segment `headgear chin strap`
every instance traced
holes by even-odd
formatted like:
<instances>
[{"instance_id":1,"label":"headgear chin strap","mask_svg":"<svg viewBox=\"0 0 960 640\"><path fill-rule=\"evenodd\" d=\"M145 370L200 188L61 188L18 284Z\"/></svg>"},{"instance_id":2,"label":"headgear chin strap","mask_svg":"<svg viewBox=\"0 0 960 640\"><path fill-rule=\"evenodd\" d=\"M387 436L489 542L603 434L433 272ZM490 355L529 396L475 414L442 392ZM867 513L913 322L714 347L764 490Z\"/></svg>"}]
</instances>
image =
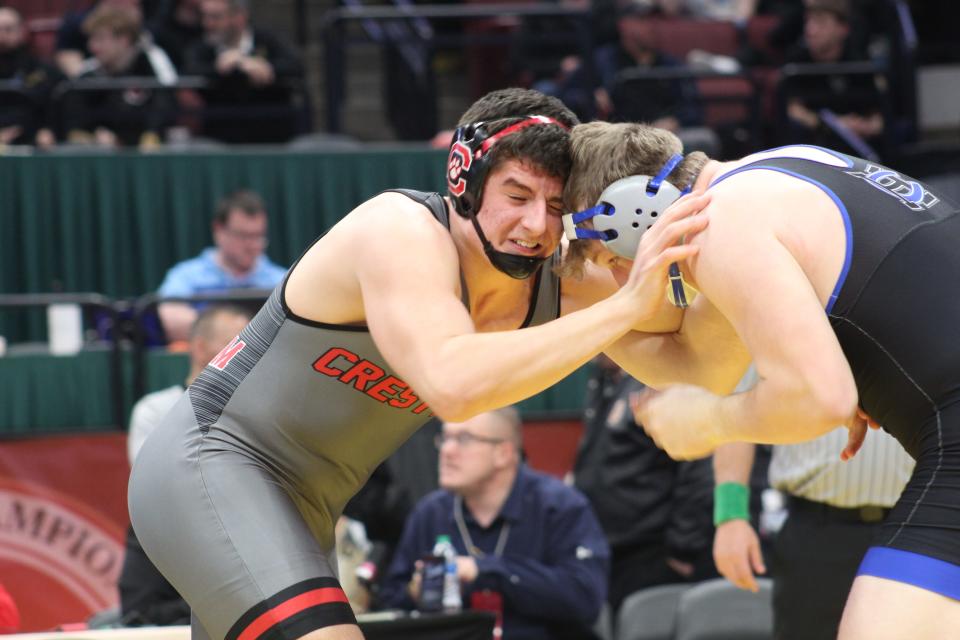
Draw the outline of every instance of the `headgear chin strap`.
<instances>
[{"instance_id":1,"label":"headgear chin strap","mask_svg":"<svg viewBox=\"0 0 960 640\"><path fill-rule=\"evenodd\" d=\"M487 132L486 123L481 122L464 125L456 130L448 158L447 176L448 192L458 214L470 220L482 244L484 252L495 268L515 279L526 279L535 273L547 258L522 256L496 250L486 237L477 218L482 199L482 192L487 174L490 168L489 151L502 138L530 126L552 124L567 129L566 125L552 118L534 114L492 135Z\"/></svg>"},{"instance_id":2,"label":"headgear chin strap","mask_svg":"<svg viewBox=\"0 0 960 640\"><path fill-rule=\"evenodd\" d=\"M684 158L678 154L671 157L655 176L635 175L617 180L605 188L595 206L584 211L566 214L562 217L565 235L569 240L584 239L597 239L617 255L634 260L643 234L670 205L690 190L689 186L681 191L665 179ZM670 268L670 277L676 306L687 307L682 278L678 266L674 263ZM580 226L584 221L593 219L593 229Z\"/></svg>"}]
</instances>

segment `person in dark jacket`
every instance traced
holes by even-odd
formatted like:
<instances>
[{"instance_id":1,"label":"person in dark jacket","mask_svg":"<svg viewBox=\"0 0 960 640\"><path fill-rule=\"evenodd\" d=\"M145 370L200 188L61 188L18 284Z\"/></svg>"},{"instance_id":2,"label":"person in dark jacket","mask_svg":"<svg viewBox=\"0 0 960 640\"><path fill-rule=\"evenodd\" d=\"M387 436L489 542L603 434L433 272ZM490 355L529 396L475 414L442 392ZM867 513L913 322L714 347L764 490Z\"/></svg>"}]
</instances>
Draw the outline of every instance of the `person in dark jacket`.
<instances>
[{"instance_id":1,"label":"person in dark jacket","mask_svg":"<svg viewBox=\"0 0 960 640\"><path fill-rule=\"evenodd\" d=\"M644 588L664 584L693 582L717 576L712 557L712 500L713 484L710 458L678 463L656 446L644 430L635 423L628 402L629 395L643 389L643 384L628 375L609 359L600 356L588 385L583 434L574 467L574 485L589 498L611 546L611 573L608 599L615 611L629 594Z\"/></svg>"},{"instance_id":2,"label":"person in dark jacket","mask_svg":"<svg viewBox=\"0 0 960 640\"><path fill-rule=\"evenodd\" d=\"M137 9L105 5L96 9L83 23L84 32L88 34L92 57L85 60L76 80L81 81L102 78L139 78L145 81L144 87L133 85L120 89L69 91L63 99L64 126L69 140L76 142L92 142L106 147L137 145L148 147L158 144L165 128L173 123L176 112L173 93L147 84L158 82L162 85L173 85L177 80L177 73L164 51L155 45L142 28L142 16Z\"/></svg>"},{"instance_id":3,"label":"person in dark jacket","mask_svg":"<svg viewBox=\"0 0 960 640\"><path fill-rule=\"evenodd\" d=\"M448 535L457 552L457 564L465 608L496 609L502 616L503 640L578 639L592 638L590 626L598 616L605 597L610 554L601 529L586 499L576 490L551 477L528 468L521 461L521 421L515 409L509 407L485 413L461 423L445 422L438 437L440 490L423 497L407 520L402 538L380 591L384 606L413 610L419 599L422 581L417 567L423 557L431 553L438 535Z\"/></svg>"},{"instance_id":4,"label":"person in dark jacket","mask_svg":"<svg viewBox=\"0 0 960 640\"><path fill-rule=\"evenodd\" d=\"M212 85L200 93L206 104L203 130L205 135L229 142L283 142L298 132L294 87L303 80L303 65L297 54L273 34L250 26L247 0L202 0L200 9L205 36L184 54L184 70L185 74L205 76ZM255 119L256 127L249 126Z\"/></svg>"},{"instance_id":5,"label":"person in dark jacket","mask_svg":"<svg viewBox=\"0 0 960 640\"><path fill-rule=\"evenodd\" d=\"M52 66L31 55L26 44L26 30L22 17L14 8L0 6L0 85L4 85L4 91L0 95L0 144L36 144L47 147L55 142L51 125L51 94L54 87L62 78L61 74Z\"/></svg>"}]
</instances>

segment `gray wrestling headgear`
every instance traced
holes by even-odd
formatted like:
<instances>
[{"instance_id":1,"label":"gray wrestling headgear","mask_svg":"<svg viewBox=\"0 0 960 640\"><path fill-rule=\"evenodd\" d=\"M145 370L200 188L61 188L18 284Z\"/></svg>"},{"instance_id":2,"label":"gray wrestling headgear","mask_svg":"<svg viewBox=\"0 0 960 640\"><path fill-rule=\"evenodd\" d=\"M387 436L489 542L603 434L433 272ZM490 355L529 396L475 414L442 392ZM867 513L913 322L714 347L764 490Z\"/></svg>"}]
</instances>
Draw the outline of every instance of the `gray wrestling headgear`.
<instances>
[{"instance_id":1,"label":"gray wrestling headgear","mask_svg":"<svg viewBox=\"0 0 960 640\"><path fill-rule=\"evenodd\" d=\"M654 223L659 215L675 201L692 189L688 186L682 192L665 179L684 158L680 155L673 155L655 176L635 175L617 180L605 188L595 206L584 211L566 214L562 218L565 236L570 240L583 239L600 239L612 252L631 260L635 258L642 236ZM688 306L682 275L677 264L673 262L669 269L673 305L683 308ZM593 228L584 228L578 225L589 219L593 219Z\"/></svg>"},{"instance_id":2,"label":"gray wrestling headgear","mask_svg":"<svg viewBox=\"0 0 960 640\"><path fill-rule=\"evenodd\" d=\"M612 252L629 259L634 259L642 236L654 223L659 215L690 188L680 190L664 180L682 159L681 155L673 155L655 177L640 175L630 176L616 181L605 188L595 206L584 211L566 214L562 218L566 237L571 240L582 239L600 239ZM579 225L589 219L593 219L593 228L584 228Z\"/></svg>"}]
</instances>

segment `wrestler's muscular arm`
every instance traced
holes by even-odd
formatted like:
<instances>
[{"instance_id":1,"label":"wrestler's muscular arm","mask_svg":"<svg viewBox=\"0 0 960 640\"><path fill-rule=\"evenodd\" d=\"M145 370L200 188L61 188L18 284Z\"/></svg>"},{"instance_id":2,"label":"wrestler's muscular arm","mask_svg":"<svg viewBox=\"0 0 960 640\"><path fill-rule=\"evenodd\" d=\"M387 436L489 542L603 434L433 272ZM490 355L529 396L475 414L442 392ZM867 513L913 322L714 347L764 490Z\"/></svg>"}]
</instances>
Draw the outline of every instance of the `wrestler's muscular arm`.
<instances>
[{"instance_id":1,"label":"wrestler's muscular arm","mask_svg":"<svg viewBox=\"0 0 960 640\"><path fill-rule=\"evenodd\" d=\"M680 212L651 230L629 282L614 295L597 304L543 325L519 330L478 333L459 297L459 261L447 231L422 215L415 224L395 211L373 211L368 212L377 232L368 234L365 245L357 248L357 277L361 288L367 325L386 359L440 417L458 422L484 411L524 399L559 381L637 324L653 315L658 304L652 297L662 292L669 263L697 252L694 246L673 246L682 235L704 228L706 221L698 217L683 217L692 211Z\"/></svg>"},{"instance_id":2,"label":"wrestler's muscular arm","mask_svg":"<svg viewBox=\"0 0 960 640\"><path fill-rule=\"evenodd\" d=\"M702 250L691 262L691 274L700 289L732 325L755 359L760 382L749 392L721 397L696 387L678 386L644 396L635 409L637 416L660 445L675 457L698 457L724 442L790 443L812 438L855 419L857 392L850 368L824 313L824 303L838 274L817 273L818 265L837 259L824 248L844 240L833 235L804 236L789 225L803 213L810 228L825 228L839 219L829 198L811 185L791 189L780 178L765 176L760 179L746 175L732 178L715 190L707 210L711 217L711 227L691 241ZM777 209L771 208L770 202L779 202Z\"/></svg>"},{"instance_id":3,"label":"wrestler's muscular arm","mask_svg":"<svg viewBox=\"0 0 960 640\"><path fill-rule=\"evenodd\" d=\"M680 329L674 333L648 334L635 331L626 334L604 351L629 373L649 387L659 389L674 384L691 384L706 388L716 394L725 395L733 391L749 364L751 356L730 323L705 295L699 295L685 312Z\"/></svg>"}]
</instances>

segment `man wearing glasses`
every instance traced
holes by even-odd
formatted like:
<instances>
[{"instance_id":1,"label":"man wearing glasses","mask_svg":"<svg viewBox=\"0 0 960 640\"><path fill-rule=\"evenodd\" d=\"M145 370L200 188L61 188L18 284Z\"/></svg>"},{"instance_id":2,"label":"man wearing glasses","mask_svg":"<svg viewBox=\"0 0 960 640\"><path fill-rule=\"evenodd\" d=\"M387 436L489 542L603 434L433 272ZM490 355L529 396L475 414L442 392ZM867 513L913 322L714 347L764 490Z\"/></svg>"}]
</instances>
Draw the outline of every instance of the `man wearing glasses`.
<instances>
[{"instance_id":1,"label":"man wearing glasses","mask_svg":"<svg viewBox=\"0 0 960 640\"><path fill-rule=\"evenodd\" d=\"M259 195L249 190L238 190L219 200L212 223L212 234L215 246L204 249L200 255L178 263L168 270L157 294L164 297L189 297L194 295L242 289L273 289L282 279L287 269L272 262L264 253L267 246L267 216L265 204ZM197 307L181 302L165 302L157 308L168 342L186 340L197 316Z\"/></svg>"},{"instance_id":2,"label":"man wearing glasses","mask_svg":"<svg viewBox=\"0 0 960 640\"><path fill-rule=\"evenodd\" d=\"M590 637L589 631L606 597L610 550L599 524L584 495L556 479L528 468L521 460L521 419L514 408L506 408L479 415L463 423L445 423L436 441L439 451L439 490L422 499L411 514L381 589L381 602L388 608L414 609L420 593L420 580L416 570L421 558L431 552L438 535L448 535L458 552L458 570L465 607L493 609L502 614L504 640Z\"/></svg>"}]
</instances>

